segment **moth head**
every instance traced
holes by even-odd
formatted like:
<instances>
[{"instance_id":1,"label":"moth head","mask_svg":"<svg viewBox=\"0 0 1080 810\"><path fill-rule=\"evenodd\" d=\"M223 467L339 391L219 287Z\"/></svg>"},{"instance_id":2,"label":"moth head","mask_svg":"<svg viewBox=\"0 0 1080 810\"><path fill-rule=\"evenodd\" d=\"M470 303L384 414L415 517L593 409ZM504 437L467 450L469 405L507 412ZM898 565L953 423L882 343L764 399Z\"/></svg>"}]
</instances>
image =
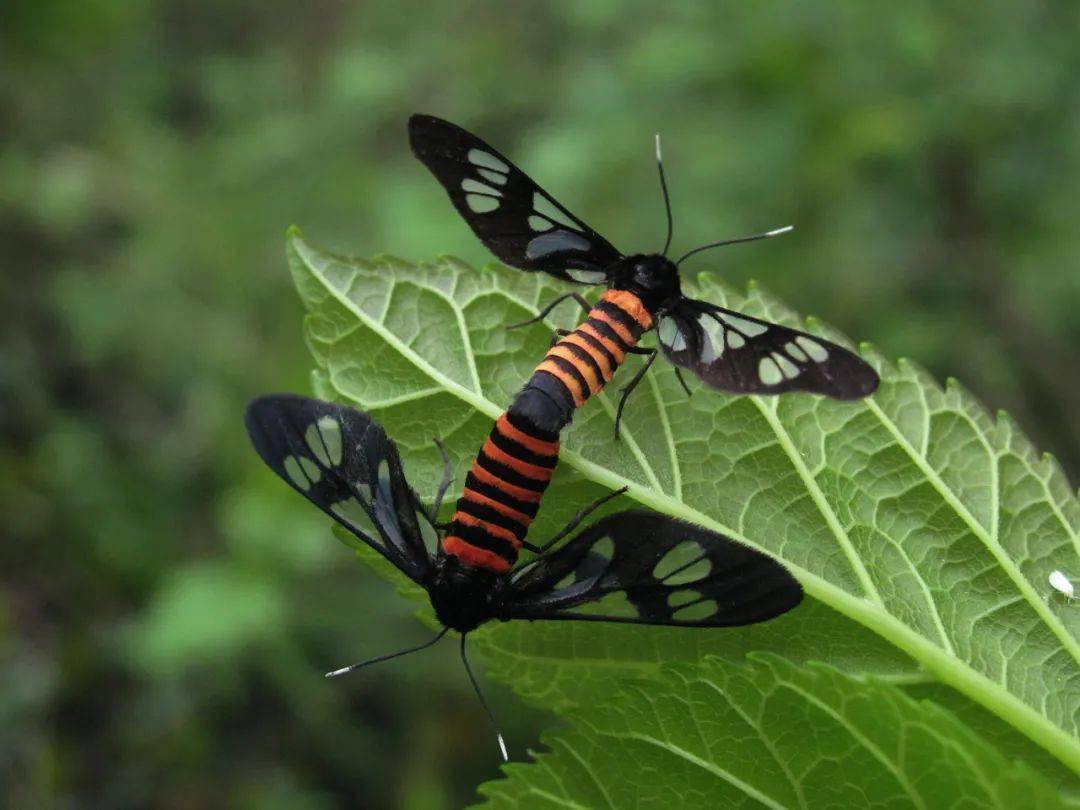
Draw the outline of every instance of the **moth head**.
<instances>
[{"instance_id":1,"label":"moth head","mask_svg":"<svg viewBox=\"0 0 1080 810\"><path fill-rule=\"evenodd\" d=\"M613 287L617 289L625 289L635 293L652 312L667 308L682 296L678 270L674 263L660 254L642 254L625 258L614 275Z\"/></svg>"},{"instance_id":2,"label":"moth head","mask_svg":"<svg viewBox=\"0 0 1080 810\"><path fill-rule=\"evenodd\" d=\"M437 617L442 624L463 633L468 632L493 617L493 603L497 601L505 583L504 577L482 568L465 565L452 555L447 555L440 558L428 590L429 597Z\"/></svg>"}]
</instances>

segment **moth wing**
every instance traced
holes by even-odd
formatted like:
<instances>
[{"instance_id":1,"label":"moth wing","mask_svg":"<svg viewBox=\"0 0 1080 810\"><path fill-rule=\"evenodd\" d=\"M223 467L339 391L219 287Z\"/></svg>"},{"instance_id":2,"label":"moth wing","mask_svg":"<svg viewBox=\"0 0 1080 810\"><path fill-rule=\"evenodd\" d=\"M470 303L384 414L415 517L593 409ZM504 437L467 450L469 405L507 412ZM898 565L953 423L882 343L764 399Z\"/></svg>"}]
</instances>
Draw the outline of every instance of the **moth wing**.
<instances>
[{"instance_id":1,"label":"moth wing","mask_svg":"<svg viewBox=\"0 0 1080 810\"><path fill-rule=\"evenodd\" d=\"M622 256L611 244L563 206L502 154L476 136L447 121L427 115L416 114L411 117L408 124L410 144L415 155L432 173L448 194L455 208L485 246L506 265L529 271L542 271L564 280L587 284L598 284L607 282L606 269Z\"/></svg>"},{"instance_id":2,"label":"moth wing","mask_svg":"<svg viewBox=\"0 0 1080 810\"><path fill-rule=\"evenodd\" d=\"M769 620L799 605L803 594L801 586L782 565L770 557L718 533L652 511L630 510L603 517L558 549L522 566L511 578L505 618L611 621L658 625L709 627L739 626Z\"/></svg>"},{"instance_id":3,"label":"moth wing","mask_svg":"<svg viewBox=\"0 0 1080 810\"><path fill-rule=\"evenodd\" d=\"M414 580L422 581L432 566L426 540L432 540L435 531L414 492L407 484L398 451L381 427L366 414L346 406L284 393L255 398L245 412L245 423L255 451L279 477Z\"/></svg>"},{"instance_id":4,"label":"moth wing","mask_svg":"<svg viewBox=\"0 0 1080 810\"><path fill-rule=\"evenodd\" d=\"M816 336L694 299L685 299L672 312L662 317L658 325L658 338L663 353L675 365L690 370L709 386L728 392L747 394L776 394L791 391L800 391L825 395L840 400L852 400L871 395L881 381L875 370L854 352Z\"/></svg>"}]
</instances>

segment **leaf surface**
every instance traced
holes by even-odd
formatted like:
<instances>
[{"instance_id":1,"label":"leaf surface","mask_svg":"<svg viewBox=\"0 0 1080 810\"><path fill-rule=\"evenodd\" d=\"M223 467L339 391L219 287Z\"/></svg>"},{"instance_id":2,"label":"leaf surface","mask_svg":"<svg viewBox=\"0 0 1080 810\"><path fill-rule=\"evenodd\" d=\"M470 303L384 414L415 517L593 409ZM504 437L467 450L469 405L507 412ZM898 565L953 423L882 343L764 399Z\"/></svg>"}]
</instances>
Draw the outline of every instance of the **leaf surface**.
<instances>
[{"instance_id":1,"label":"leaf surface","mask_svg":"<svg viewBox=\"0 0 1080 810\"><path fill-rule=\"evenodd\" d=\"M612 441L616 393L606 391L582 409L564 436L562 463L533 532L540 540L594 496L626 484L631 497L652 508L713 528L785 560L814 601L775 624L711 633L518 623L492 628L479 635L494 670L531 699L566 708L592 701L614 676L654 674L663 662L694 661L709 653L733 661L750 649L768 649L799 663L816 657L849 672L873 672L898 684L939 680L973 705L995 716L1009 733L1035 743L1071 772L1080 771L1080 613L1046 584L1051 570L1078 571L1080 506L1052 459L1039 456L1005 415L994 420L954 382L942 388L911 363L889 364L874 351L863 349L882 375L882 388L871 400L846 404L798 394L777 398L733 397L702 389L688 399L667 365L659 362L629 404L621 441ZM384 257L368 262L323 253L293 234L289 242L290 265L309 314L305 333L317 363L312 382L318 395L349 401L375 414L402 448L411 479L422 493L434 492L440 466L432 437L446 441L460 481L491 425L548 348L552 326L572 327L579 314L567 305L543 326L507 332L504 325L527 319L563 289L554 281L502 268L473 269L449 258L421 267ZM798 318L757 288L742 298L708 277L686 292L725 306L797 326ZM844 338L812 321L808 328L841 343Z\"/></svg>"},{"instance_id":2,"label":"leaf surface","mask_svg":"<svg viewBox=\"0 0 1080 810\"><path fill-rule=\"evenodd\" d=\"M574 727L544 735L551 752L539 756L534 765L508 765L508 779L481 787L491 806L503 808L629 807L904 808L1060 808L1058 795L1024 764L1010 762L951 715L929 701L915 701L893 685L849 677L821 664L798 666L771 655L755 655L747 666L713 659L693 667L668 667L659 678L624 685L604 703L571 715Z\"/></svg>"}]
</instances>

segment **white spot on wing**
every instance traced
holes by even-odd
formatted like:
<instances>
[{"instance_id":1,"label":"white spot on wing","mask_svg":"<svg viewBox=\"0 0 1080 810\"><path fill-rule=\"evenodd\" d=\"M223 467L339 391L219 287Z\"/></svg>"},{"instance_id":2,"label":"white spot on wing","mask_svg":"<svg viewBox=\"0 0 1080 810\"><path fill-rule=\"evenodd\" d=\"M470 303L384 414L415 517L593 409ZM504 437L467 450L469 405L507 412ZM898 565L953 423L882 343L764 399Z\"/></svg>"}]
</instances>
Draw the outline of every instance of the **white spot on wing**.
<instances>
[{"instance_id":1,"label":"white spot on wing","mask_svg":"<svg viewBox=\"0 0 1080 810\"><path fill-rule=\"evenodd\" d=\"M725 314L719 316L731 326L739 331L744 335L751 338L766 332L769 328L767 325L748 320L738 316Z\"/></svg>"},{"instance_id":2,"label":"white spot on wing","mask_svg":"<svg viewBox=\"0 0 1080 810\"><path fill-rule=\"evenodd\" d=\"M330 466L330 459L321 437L319 428L317 424L310 424L306 430L304 435L305 441L309 449L323 466Z\"/></svg>"},{"instance_id":3,"label":"white spot on wing","mask_svg":"<svg viewBox=\"0 0 1080 810\"><path fill-rule=\"evenodd\" d=\"M578 269L569 269L565 271L569 277L578 282L588 284L597 284L605 282L607 277L603 271Z\"/></svg>"},{"instance_id":4,"label":"white spot on wing","mask_svg":"<svg viewBox=\"0 0 1080 810\"><path fill-rule=\"evenodd\" d=\"M797 377L800 372L798 367L782 354L778 352L773 352L771 356L778 365L785 378L790 379Z\"/></svg>"},{"instance_id":5,"label":"white spot on wing","mask_svg":"<svg viewBox=\"0 0 1080 810\"><path fill-rule=\"evenodd\" d=\"M283 466L286 473L291 481L298 487L305 492L310 489L311 484L304 475L296 457L289 456L284 459Z\"/></svg>"},{"instance_id":6,"label":"white spot on wing","mask_svg":"<svg viewBox=\"0 0 1080 810\"><path fill-rule=\"evenodd\" d=\"M304 471L313 482L317 482L321 479L322 475L321 471L316 463L310 459L303 457L299 458L300 464Z\"/></svg>"},{"instance_id":7,"label":"white spot on wing","mask_svg":"<svg viewBox=\"0 0 1080 810\"><path fill-rule=\"evenodd\" d=\"M667 551L653 568L653 576L668 586L685 584L702 579L709 574L712 564L696 541L684 540Z\"/></svg>"},{"instance_id":8,"label":"white spot on wing","mask_svg":"<svg viewBox=\"0 0 1080 810\"><path fill-rule=\"evenodd\" d=\"M569 217L561 211L549 200L545 196L538 192L534 192L533 203L534 211L552 221L566 226L576 231L580 230L580 227Z\"/></svg>"},{"instance_id":9,"label":"white spot on wing","mask_svg":"<svg viewBox=\"0 0 1080 810\"><path fill-rule=\"evenodd\" d=\"M330 464L327 466L336 466L341 463L342 455L342 436L340 424L333 416L326 415L320 418L316 423L327 451Z\"/></svg>"},{"instance_id":10,"label":"white spot on wing","mask_svg":"<svg viewBox=\"0 0 1080 810\"><path fill-rule=\"evenodd\" d=\"M490 181L499 185L505 185L508 178L503 174L483 168L478 168L477 171L481 176Z\"/></svg>"},{"instance_id":11,"label":"white spot on wing","mask_svg":"<svg viewBox=\"0 0 1080 810\"><path fill-rule=\"evenodd\" d=\"M810 359L808 357L803 351L793 340L785 344L784 348L787 353L796 360L806 362Z\"/></svg>"},{"instance_id":12,"label":"white spot on wing","mask_svg":"<svg viewBox=\"0 0 1080 810\"><path fill-rule=\"evenodd\" d=\"M503 196L501 191L486 184L471 178L467 178L462 181L461 186L464 191L469 192L473 192L483 194L488 194L499 197Z\"/></svg>"},{"instance_id":13,"label":"white spot on wing","mask_svg":"<svg viewBox=\"0 0 1080 810\"><path fill-rule=\"evenodd\" d=\"M467 154L467 158L469 162L476 166L491 169L506 174L509 172L510 167L504 162L490 153L479 149L473 148Z\"/></svg>"},{"instance_id":14,"label":"white spot on wing","mask_svg":"<svg viewBox=\"0 0 1080 810\"><path fill-rule=\"evenodd\" d=\"M717 603L713 600L705 600L700 602L692 603L679 609L674 612L672 618L681 621L691 622L705 620L717 612Z\"/></svg>"},{"instance_id":15,"label":"white spot on wing","mask_svg":"<svg viewBox=\"0 0 1080 810\"><path fill-rule=\"evenodd\" d=\"M702 598L702 593L690 588L686 589L671 591L667 597L667 603L670 608L678 608L692 602L696 602Z\"/></svg>"},{"instance_id":16,"label":"white spot on wing","mask_svg":"<svg viewBox=\"0 0 1080 810\"><path fill-rule=\"evenodd\" d=\"M610 536L606 536L594 544L590 551L592 553L600 556L606 561L610 561L614 553L614 542Z\"/></svg>"},{"instance_id":17,"label":"white spot on wing","mask_svg":"<svg viewBox=\"0 0 1080 810\"><path fill-rule=\"evenodd\" d=\"M320 469L314 461L302 456L287 456L283 463L284 470L292 482L303 491L308 491L313 483L319 481L322 476Z\"/></svg>"},{"instance_id":18,"label":"white spot on wing","mask_svg":"<svg viewBox=\"0 0 1080 810\"><path fill-rule=\"evenodd\" d=\"M528 223L530 228L536 232L542 232L550 230L554 228L554 224L545 218L534 214L528 217Z\"/></svg>"},{"instance_id":19,"label":"white spot on wing","mask_svg":"<svg viewBox=\"0 0 1080 810\"><path fill-rule=\"evenodd\" d=\"M476 213L487 213L496 210L499 206L499 200L492 197L475 194L466 194L466 201L470 209Z\"/></svg>"},{"instance_id":20,"label":"white spot on wing","mask_svg":"<svg viewBox=\"0 0 1080 810\"><path fill-rule=\"evenodd\" d=\"M661 320L658 329L658 340L671 351L676 352L683 351L686 347L685 339L675 320L671 318L665 318Z\"/></svg>"},{"instance_id":21,"label":"white spot on wing","mask_svg":"<svg viewBox=\"0 0 1080 810\"><path fill-rule=\"evenodd\" d=\"M811 359L817 362L824 362L828 357L828 351L819 343L805 336L801 335L796 337L796 341Z\"/></svg>"},{"instance_id":22,"label":"white spot on wing","mask_svg":"<svg viewBox=\"0 0 1080 810\"><path fill-rule=\"evenodd\" d=\"M711 316L705 315L700 318L699 322L703 329L705 338L701 353L701 360L705 363L711 363L720 358L725 350L725 334L730 334L724 325Z\"/></svg>"},{"instance_id":23,"label":"white spot on wing","mask_svg":"<svg viewBox=\"0 0 1080 810\"><path fill-rule=\"evenodd\" d=\"M331 505L331 511L340 518L357 529L368 534L374 538L378 538L379 534L367 512L357 498L349 498Z\"/></svg>"},{"instance_id":24,"label":"white spot on wing","mask_svg":"<svg viewBox=\"0 0 1080 810\"><path fill-rule=\"evenodd\" d=\"M746 343L746 342L742 335L733 330L728 330L726 334L728 347L732 349L737 349L743 347Z\"/></svg>"},{"instance_id":25,"label":"white spot on wing","mask_svg":"<svg viewBox=\"0 0 1080 810\"><path fill-rule=\"evenodd\" d=\"M776 362L770 356L760 359L758 371L760 380L764 385L769 386L776 385L784 378Z\"/></svg>"}]
</instances>

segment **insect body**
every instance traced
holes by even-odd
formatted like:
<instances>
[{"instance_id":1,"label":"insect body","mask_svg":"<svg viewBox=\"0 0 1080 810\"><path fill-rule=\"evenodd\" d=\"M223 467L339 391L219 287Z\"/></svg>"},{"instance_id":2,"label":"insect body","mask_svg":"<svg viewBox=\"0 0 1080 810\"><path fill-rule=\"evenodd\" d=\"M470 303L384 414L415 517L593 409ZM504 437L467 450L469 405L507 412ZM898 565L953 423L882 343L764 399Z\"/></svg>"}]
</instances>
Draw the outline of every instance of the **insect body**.
<instances>
[{"instance_id":1,"label":"insect body","mask_svg":"<svg viewBox=\"0 0 1080 810\"><path fill-rule=\"evenodd\" d=\"M442 546L445 553L461 558L469 565L503 573L512 566L522 545L536 551L524 538L557 463L560 431L571 420L574 409L606 384L650 323L650 315L638 304L635 297L609 290L580 327L553 347L505 413L497 419L489 437L474 462Z\"/></svg>"},{"instance_id":2,"label":"insect body","mask_svg":"<svg viewBox=\"0 0 1080 810\"><path fill-rule=\"evenodd\" d=\"M663 253L625 256L547 193L502 154L472 134L446 121L426 115L413 115L409 122L410 147L446 190L456 209L483 243L505 264L527 271L540 271L579 285L605 284L609 290L595 309L573 292L557 299L537 317L570 296L586 310L594 330L577 330L560 342L537 371L554 376L563 383L562 397L576 407L585 400L584 386L592 394L611 377L593 353L597 319L603 321L602 307L614 305L642 327L630 330L621 350L634 350L642 332L656 328L662 353L678 368L688 369L713 388L735 393L768 394L802 390L848 401L874 393L880 381L875 371L852 351L818 337L682 295L678 267L685 258L708 248L775 235L788 229L698 247L674 262L665 256L671 240L671 217L668 205L668 236ZM655 358L656 350L637 350L649 356L638 377L628 385L619 408ZM661 163L660 178L668 201Z\"/></svg>"},{"instance_id":3,"label":"insect body","mask_svg":"<svg viewBox=\"0 0 1080 810\"><path fill-rule=\"evenodd\" d=\"M444 631L422 646L329 672L333 676L432 645L452 628L462 634L461 656L478 695L479 691L465 656L464 635L489 620L584 620L695 627L737 626L763 621L785 613L801 601L802 591L796 580L774 559L719 534L651 511L629 510L606 515L553 549L601 500L572 520L562 532L535 550L536 557L515 567L517 527L491 557L484 556L489 531L459 536L460 546L450 541L471 524L464 518L476 504L504 513L506 492L541 491L543 487L487 484L474 466L449 535L440 544L435 522L440 496L429 514L407 481L396 446L368 415L347 407L292 395L271 395L253 400L244 417L255 450L281 478L426 590ZM517 435L531 408L544 408L543 394L525 391L495 427L477 462L481 469L491 461L511 467L524 455L514 450L505 458L494 451L509 438L540 458L554 460L558 443L534 444L533 433ZM518 498L523 526L531 519L533 500ZM481 512L494 526L494 516Z\"/></svg>"}]
</instances>

